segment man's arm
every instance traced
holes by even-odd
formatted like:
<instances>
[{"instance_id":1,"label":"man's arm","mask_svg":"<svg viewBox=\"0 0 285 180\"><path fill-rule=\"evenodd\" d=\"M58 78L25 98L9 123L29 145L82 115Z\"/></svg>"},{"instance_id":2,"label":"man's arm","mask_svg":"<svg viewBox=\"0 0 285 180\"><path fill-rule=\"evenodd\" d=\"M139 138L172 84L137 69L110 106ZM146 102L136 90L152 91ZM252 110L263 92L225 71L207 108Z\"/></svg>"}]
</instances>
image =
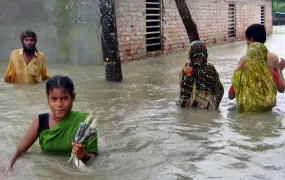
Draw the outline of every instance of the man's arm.
<instances>
[{"instance_id":1,"label":"man's arm","mask_svg":"<svg viewBox=\"0 0 285 180\"><path fill-rule=\"evenodd\" d=\"M43 81L48 80L49 79L49 75L47 71L45 60L45 57L43 57L43 62L41 72L41 76Z\"/></svg>"},{"instance_id":2,"label":"man's arm","mask_svg":"<svg viewBox=\"0 0 285 180\"><path fill-rule=\"evenodd\" d=\"M14 74L15 73L13 64L12 60L13 56L13 53L11 53L11 54L8 66L5 73L4 78L4 82L8 83L12 83L12 77Z\"/></svg>"}]
</instances>

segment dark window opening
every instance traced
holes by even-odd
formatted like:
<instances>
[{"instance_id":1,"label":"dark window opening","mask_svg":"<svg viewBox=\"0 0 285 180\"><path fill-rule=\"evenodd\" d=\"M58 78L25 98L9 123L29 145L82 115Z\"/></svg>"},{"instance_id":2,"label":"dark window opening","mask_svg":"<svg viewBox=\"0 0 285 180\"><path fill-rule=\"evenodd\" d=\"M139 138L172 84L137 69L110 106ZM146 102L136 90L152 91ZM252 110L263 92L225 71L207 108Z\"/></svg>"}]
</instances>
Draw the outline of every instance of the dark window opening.
<instances>
[{"instance_id":1,"label":"dark window opening","mask_svg":"<svg viewBox=\"0 0 285 180\"><path fill-rule=\"evenodd\" d=\"M261 24L264 25L265 23L265 7L263 6L261 6Z\"/></svg>"},{"instance_id":2,"label":"dark window opening","mask_svg":"<svg viewBox=\"0 0 285 180\"><path fill-rule=\"evenodd\" d=\"M156 51L162 50L161 35L161 1L159 0L146 0L146 44L147 52Z\"/></svg>"},{"instance_id":3,"label":"dark window opening","mask_svg":"<svg viewBox=\"0 0 285 180\"><path fill-rule=\"evenodd\" d=\"M236 38L236 17L235 19L236 13L236 9L235 4L229 4L228 11L228 37L231 38Z\"/></svg>"}]
</instances>

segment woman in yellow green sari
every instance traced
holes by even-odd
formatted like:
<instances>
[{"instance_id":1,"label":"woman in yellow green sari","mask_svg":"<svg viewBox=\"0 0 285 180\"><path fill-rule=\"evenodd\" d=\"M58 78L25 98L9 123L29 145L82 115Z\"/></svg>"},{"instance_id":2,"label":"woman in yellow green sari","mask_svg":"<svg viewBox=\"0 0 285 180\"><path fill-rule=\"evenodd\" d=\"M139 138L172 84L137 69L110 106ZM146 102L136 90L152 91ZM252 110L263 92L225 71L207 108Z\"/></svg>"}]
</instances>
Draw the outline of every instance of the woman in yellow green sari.
<instances>
[{"instance_id":1,"label":"woman in yellow green sari","mask_svg":"<svg viewBox=\"0 0 285 180\"><path fill-rule=\"evenodd\" d=\"M237 108L239 112L246 111L264 111L271 110L276 104L277 87L269 67L267 64L267 55L268 51L266 47L262 43L254 42L249 45L244 63L245 64L241 64L239 70L234 73L232 80L233 84L234 94L232 88L230 89L229 94L229 98L232 99L235 97L237 101Z\"/></svg>"},{"instance_id":2,"label":"woman in yellow green sari","mask_svg":"<svg viewBox=\"0 0 285 180\"><path fill-rule=\"evenodd\" d=\"M78 144L74 143L74 138L80 123L84 121L89 114L81 112L76 112L72 111L72 106L75 99L74 85L71 79L67 77L63 76L54 76L47 81L46 86L46 90L48 102L52 113L40 114L38 118L32 122L26 134L23 139L18 146L15 152L11 158L8 170L12 168L17 159L32 146L35 141L39 138L39 143L41 147L43 152L52 153L73 153L73 155L84 162L88 161L91 158L96 156L98 151L98 145L97 136L92 137L84 144Z\"/></svg>"}]
</instances>

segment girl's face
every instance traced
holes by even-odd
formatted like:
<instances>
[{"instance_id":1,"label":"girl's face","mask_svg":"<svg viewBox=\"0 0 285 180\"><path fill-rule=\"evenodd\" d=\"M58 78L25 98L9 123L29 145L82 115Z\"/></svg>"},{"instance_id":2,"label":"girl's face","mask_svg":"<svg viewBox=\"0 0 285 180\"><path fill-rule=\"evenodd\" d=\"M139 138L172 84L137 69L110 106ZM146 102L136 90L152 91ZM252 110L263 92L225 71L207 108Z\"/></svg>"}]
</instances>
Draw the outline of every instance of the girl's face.
<instances>
[{"instance_id":1,"label":"girl's face","mask_svg":"<svg viewBox=\"0 0 285 180\"><path fill-rule=\"evenodd\" d=\"M64 119L70 111L71 111L74 99L68 91L64 89L60 88L55 88L51 90L48 95L48 101L49 105L54 117L54 120L58 120L60 121Z\"/></svg>"}]
</instances>

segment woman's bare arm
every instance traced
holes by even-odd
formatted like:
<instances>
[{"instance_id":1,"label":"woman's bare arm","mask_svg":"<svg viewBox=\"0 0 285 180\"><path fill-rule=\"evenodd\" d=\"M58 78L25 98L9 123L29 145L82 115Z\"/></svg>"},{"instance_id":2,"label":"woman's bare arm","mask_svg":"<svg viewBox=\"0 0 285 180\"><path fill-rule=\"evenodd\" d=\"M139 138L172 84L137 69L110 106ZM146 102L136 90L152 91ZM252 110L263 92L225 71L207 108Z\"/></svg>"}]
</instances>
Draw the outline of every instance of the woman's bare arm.
<instances>
[{"instance_id":1,"label":"woman's bare arm","mask_svg":"<svg viewBox=\"0 0 285 180\"><path fill-rule=\"evenodd\" d=\"M245 56L243 56L239 61L237 66L234 71L234 72L238 72L237 71L246 69L245 64Z\"/></svg>"},{"instance_id":2,"label":"woman's bare arm","mask_svg":"<svg viewBox=\"0 0 285 180\"><path fill-rule=\"evenodd\" d=\"M277 65L276 70L277 68L277 73L278 77L280 80L280 85L281 85L277 90L281 93L283 93L285 90L285 84L283 74L282 72L284 68L285 64L285 61L282 57L281 60L279 64Z\"/></svg>"},{"instance_id":3,"label":"woman's bare arm","mask_svg":"<svg viewBox=\"0 0 285 180\"><path fill-rule=\"evenodd\" d=\"M277 72L279 79L280 77L281 85L277 90L281 93L283 93L285 89L284 77L283 76L282 71L279 71Z\"/></svg>"}]
</instances>

